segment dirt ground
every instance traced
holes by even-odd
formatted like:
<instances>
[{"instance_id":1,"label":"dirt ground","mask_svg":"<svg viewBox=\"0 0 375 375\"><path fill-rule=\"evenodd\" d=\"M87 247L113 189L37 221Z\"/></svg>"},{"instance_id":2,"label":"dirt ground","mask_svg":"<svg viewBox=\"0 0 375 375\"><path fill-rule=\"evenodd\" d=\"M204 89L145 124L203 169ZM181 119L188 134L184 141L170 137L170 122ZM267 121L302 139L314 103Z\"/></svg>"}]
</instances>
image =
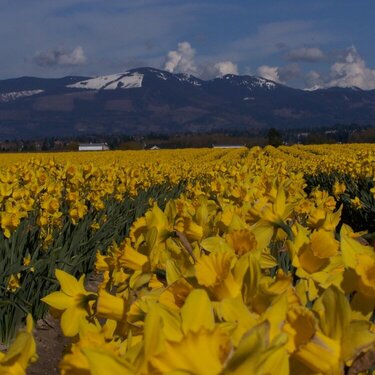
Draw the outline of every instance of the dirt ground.
<instances>
[{"instance_id":1,"label":"dirt ground","mask_svg":"<svg viewBox=\"0 0 375 375\"><path fill-rule=\"evenodd\" d=\"M63 356L64 351L66 350L70 343L70 339L66 338L61 331L59 319L55 319L48 313L44 319L37 322L35 332L34 330L34 335L37 347L37 352L39 357L37 362L30 366L27 370L27 375L52 375L60 373L58 365ZM103 280L101 275L91 274L86 282L86 290L94 292L97 292L99 283Z\"/></svg>"},{"instance_id":2,"label":"dirt ground","mask_svg":"<svg viewBox=\"0 0 375 375\"><path fill-rule=\"evenodd\" d=\"M27 370L27 375L52 375L60 373L58 365L63 356L63 355L70 343L70 339L66 338L61 331L59 319L55 319L48 313L44 319L37 322L35 332L34 330L34 335L37 347L37 353L39 357L37 362L30 366ZM97 292L98 286L102 279L101 275L91 274L86 282L86 290L94 292Z\"/></svg>"},{"instance_id":3,"label":"dirt ground","mask_svg":"<svg viewBox=\"0 0 375 375\"><path fill-rule=\"evenodd\" d=\"M69 342L63 335L60 328L60 324L59 320L55 319L50 315L48 314L45 319L38 321L34 333L34 335L37 347L37 352L39 357L37 362L30 366L27 370L27 375L52 375L60 373L58 365L64 351Z\"/></svg>"}]
</instances>

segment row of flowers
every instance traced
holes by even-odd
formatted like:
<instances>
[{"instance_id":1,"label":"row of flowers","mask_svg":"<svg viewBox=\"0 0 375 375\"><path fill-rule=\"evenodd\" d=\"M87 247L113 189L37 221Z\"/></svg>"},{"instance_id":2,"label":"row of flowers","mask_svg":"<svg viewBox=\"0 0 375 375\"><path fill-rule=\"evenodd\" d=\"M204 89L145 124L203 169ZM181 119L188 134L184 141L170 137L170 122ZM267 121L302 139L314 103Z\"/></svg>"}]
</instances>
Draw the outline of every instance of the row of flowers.
<instances>
[{"instance_id":1,"label":"row of flowers","mask_svg":"<svg viewBox=\"0 0 375 375\"><path fill-rule=\"evenodd\" d=\"M343 374L348 367L354 373L369 373L375 349L375 328L373 323L375 303L375 254L373 246L365 240L364 233L356 233L340 220L342 207L337 207L337 200L346 188L338 181L333 195L318 188L308 195L305 191L304 171L291 168L285 161L271 155L282 151L269 148L262 150L256 148L249 151L245 157L220 162L202 178L191 179L185 193L177 199L169 201L163 211L155 203L146 214L133 223L129 236L120 243L114 244L103 254L97 253L96 270L100 283L95 292L85 290L84 275L78 280L60 269L55 272L62 289L43 298L55 316L60 318L62 333L73 340L69 350L63 355L60 364L62 374L228 374ZM28 339L17 339L0 361L0 368L9 371L25 367L35 359L35 346L30 328L19 334ZM8 353L24 353L18 357Z\"/></svg>"}]
</instances>

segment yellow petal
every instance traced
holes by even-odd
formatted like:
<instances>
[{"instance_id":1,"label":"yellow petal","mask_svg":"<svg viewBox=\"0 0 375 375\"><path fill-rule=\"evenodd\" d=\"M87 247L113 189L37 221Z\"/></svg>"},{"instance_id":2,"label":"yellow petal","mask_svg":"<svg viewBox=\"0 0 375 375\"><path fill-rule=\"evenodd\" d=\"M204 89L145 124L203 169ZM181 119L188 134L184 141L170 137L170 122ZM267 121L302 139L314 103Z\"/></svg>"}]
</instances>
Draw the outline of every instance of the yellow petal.
<instances>
[{"instance_id":1,"label":"yellow petal","mask_svg":"<svg viewBox=\"0 0 375 375\"><path fill-rule=\"evenodd\" d=\"M60 310L64 310L74 305L74 298L62 292L54 292L41 299L44 302L56 309Z\"/></svg>"},{"instance_id":2,"label":"yellow petal","mask_svg":"<svg viewBox=\"0 0 375 375\"><path fill-rule=\"evenodd\" d=\"M163 343L164 339L163 328L161 322L161 318L158 306L155 304L150 306L148 313L145 320L144 331L144 350L146 358L147 359L161 352L163 348Z\"/></svg>"},{"instance_id":3,"label":"yellow petal","mask_svg":"<svg viewBox=\"0 0 375 375\"><path fill-rule=\"evenodd\" d=\"M130 364L112 354L99 349L87 348L82 349L89 363L90 367L90 374L95 375L111 374L112 375L131 375L135 374L135 371Z\"/></svg>"},{"instance_id":4,"label":"yellow petal","mask_svg":"<svg viewBox=\"0 0 375 375\"><path fill-rule=\"evenodd\" d=\"M11 345L8 351L3 357L1 361L4 364L13 365L16 361L22 369L26 369L27 366L36 355L36 346L35 341L33 337L29 332L22 331L17 334L16 338Z\"/></svg>"},{"instance_id":5,"label":"yellow petal","mask_svg":"<svg viewBox=\"0 0 375 375\"><path fill-rule=\"evenodd\" d=\"M239 297L235 299L226 299L222 301L217 304L217 313L221 319L227 322L232 322L236 323L236 328L232 335L232 339L235 346L239 346L238 345L244 334L256 325L257 321L254 315L253 316Z\"/></svg>"},{"instance_id":6,"label":"yellow petal","mask_svg":"<svg viewBox=\"0 0 375 375\"><path fill-rule=\"evenodd\" d=\"M274 231L274 230L273 226L268 224L267 222L261 220L252 226L251 225L251 230L252 232L255 236L257 244L257 249L259 250L263 250L269 245L273 235Z\"/></svg>"},{"instance_id":7,"label":"yellow petal","mask_svg":"<svg viewBox=\"0 0 375 375\"><path fill-rule=\"evenodd\" d=\"M231 253L225 252L213 252L208 255L204 255L200 258L195 266L196 276L199 284L206 286L213 286L217 284L226 279L231 269L231 264L233 256Z\"/></svg>"},{"instance_id":8,"label":"yellow petal","mask_svg":"<svg viewBox=\"0 0 375 375\"><path fill-rule=\"evenodd\" d=\"M60 284L61 288L62 291L66 294L70 296L74 296L79 293L85 293L85 291L82 287L82 284L80 283L71 275L62 270L56 269L55 271L55 275Z\"/></svg>"},{"instance_id":9,"label":"yellow petal","mask_svg":"<svg viewBox=\"0 0 375 375\"><path fill-rule=\"evenodd\" d=\"M151 364L157 371L154 372L157 374L168 374L175 370L184 371L196 375L218 375L221 371L224 363L228 356L230 349L230 340L225 331L218 329L210 332L202 328L202 331L194 332L188 332L181 341L177 342L171 341L166 342L164 351L151 359Z\"/></svg>"},{"instance_id":10,"label":"yellow petal","mask_svg":"<svg viewBox=\"0 0 375 375\"><path fill-rule=\"evenodd\" d=\"M279 375L290 375L289 364L289 357L284 344L286 340L286 337L280 334L277 339L275 339L271 346L265 351L261 355L259 359L259 364L256 370L256 374L272 374L276 372Z\"/></svg>"},{"instance_id":11,"label":"yellow petal","mask_svg":"<svg viewBox=\"0 0 375 375\"><path fill-rule=\"evenodd\" d=\"M224 374L227 375L243 375L256 374L256 369L259 363L260 355L266 348L269 335L269 322L264 322L254 327L244 336L235 352L234 352L227 365Z\"/></svg>"},{"instance_id":12,"label":"yellow petal","mask_svg":"<svg viewBox=\"0 0 375 375\"><path fill-rule=\"evenodd\" d=\"M332 257L336 255L339 249L339 242L335 240L333 233L322 229L320 229L312 233L311 240L311 249L313 253L316 257L323 258L327 258Z\"/></svg>"},{"instance_id":13,"label":"yellow petal","mask_svg":"<svg viewBox=\"0 0 375 375\"><path fill-rule=\"evenodd\" d=\"M331 339L318 331L309 342L298 349L293 355L297 359L312 370L320 374L340 374L339 370L340 366L340 344L334 340Z\"/></svg>"},{"instance_id":14,"label":"yellow petal","mask_svg":"<svg viewBox=\"0 0 375 375\"><path fill-rule=\"evenodd\" d=\"M177 266L176 262L170 259L168 259L166 263L166 277L168 285L171 285L181 277L181 273L178 266Z\"/></svg>"},{"instance_id":15,"label":"yellow petal","mask_svg":"<svg viewBox=\"0 0 375 375\"><path fill-rule=\"evenodd\" d=\"M340 232L341 239L340 242L340 246L342 254L343 264L344 262L345 267L349 268L356 269L357 263L357 256L362 254L366 254L373 255L373 251L371 247L362 245L361 243L354 238L352 233L351 228L344 224Z\"/></svg>"},{"instance_id":16,"label":"yellow petal","mask_svg":"<svg viewBox=\"0 0 375 375\"><path fill-rule=\"evenodd\" d=\"M234 269L234 273L235 281L240 285L242 285L242 292L244 301L246 304L250 303L253 298L258 291L260 278L261 278L261 271L260 266L258 261L254 255L249 253L241 257L237 262Z\"/></svg>"},{"instance_id":17,"label":"yellow petal","mask_svg":"<svg viewBox=\"0 0 375 375\"><path fill-rule=\"evenodd\" d=\"M183 335L181 329L181 319L177 311L170 310L170 309L162 305L158 306L158 310L160 318L161 316L163 334L167 340L176 341L181 340Z\"/></svg>"},{"instance_id":18,"label":"yellow petal","mask_svg":"<svg viewBox=\"0 0 375 375\"><path fill-rule=\"evenodd\" d=\"M148 258L144 255L135 250L130 246L126 244L124 249L124 253L123 254L119 259L120 264L124 267L133 270L143 270L145 265L148 263Z\"/></svg>"},{"instance_id":19,"label":"yellow petal","mask_svg":"<svg viewBox=\"0 0 375 375\"><path fill-rule=\"evenodd\" d=\"M201 289L196 289L190 293L184 305L181 309L182 325L182 329L184 333L190 332L196 332L203 327L211 331L214 328L215 324L213 309L211 302L208 297L207 293Z\"/></svg>"},{"instance_id":20,"label":"yellow petal","mask_svg":"<svg viewBox=\"0 0 375 375\"><path fill-rule=\"evenodd\" d=\"M289 338L289 342L287 347L289 352L292 353L300 347L308 342L314 335L316 331L316 321L312 312L306 308L302 306L292 306L287 313L287 318L286 322L283 327L282 330L288 334Z\"/></svg>"},{"instance_id":21,"label":"yellow petal","mask_svg":"<svg viewBox=\"0 0 375 375\"><path fill-rule=\"evenodd\" d=\"M119 321L124 318L126 302L123 298L117 297L112 295L105 290L100 288L97 303L97 312L98 316L109 319L113 319Z\"/></svg>"},{"instance_id":22,"label":"yellow petal","mask_svg":"<svg viewBox=\"0 0 375 375\"><path fill-rule=\"evenodd\" d=\"M375 257L365 254L360 254L357 256L358 264L356 268L356 272L359 276L358 287L359 292L368 298L375 300Z\"/></svg>"},{"instance_id":23,"label":"yellow petal","mask_svg":"<svg viewBox=\"0 0 375 375\"><path fill-rule=\"evenodd\" d=\"M352 299L351 302L352 316L352 320L358 319L359 320L369 320L375 309L375 300L374 298L370 298L366 296L359 293L356 293Z\"/></svg>"},{"instance_id":24,"label":"yellow petal","mask_svg":"<svg viewBox=\"0 0 375 375\"><path fill-rule=\"evenodd\" d=\"M63 334L68 337L72 337L78 334L80 325L84 321L87 314L83 309L72 306L65 310L61 317L60 323Z\"/></svg>"},{"instance_id":25,"label":"yellow petal","mask_svg":"<svg viewBox=\"0 0 375 375\"><path fill-rule=\"evenodd\" d=\"M342 336L349 324L351 317L351 312L349 303L344 294L335 287L331 287L324 291L322 295L318 298L314 304L313 309L318 315L320 319L320 326L324 334L337 341L341 341Z\"/></svg>"},{"instance_id":26,"label":"yellow petal","mask_svg":"<svg viewBox=\"0 0 375 375\"><path fill-rule=\"evenodd\" d=\"M260 260L260 265L262 269L266 269L271 268L278 266L278 263L275 257L271 255L268 249L264 249L261 253Z\"/></svg>"},{"instance_id":27,"label":"yellow petal","mask_svg":"<svg viewBox=\"0 0 375 375\"><path fill-rule=\"evenodd\" d=\"M280 217L282 217L284 213L286 206L286 199L285 192L283 186L279 186L277 192L276 198L274 204L274 210L276 214Z\"/></svg>"},{"instance_id":28,"label":"yellow petal","mask_svg":"<svg viewBox=\"0 0 375 375\"><path fill-rule=\"evenodd\" d=\"M371 323L364 321L352 321L344 333L342 343L342 352L341 356L344 361L348 361L354 359L363 351L370 347L375 345L375 333L370 331Z\"/></svg>"},{"instance_id":29,"label":"yellow petal","mask_svg":"<svg viewBox=\"0 0 375 375\"><path fill-rule=\"evenodd\" d=\"M304 245L301 249L299 256L299 262L301 267L307 272L311 274L312 274L319 271L328 265L329 261L328 259L320 258L314 255L314 254L311 249L311 245Z\"/></svg>"},{"instance_id":30,"label":"yellow petal","mask_svg":"<svg viewBox=\"0 0 375 375\"><path fill-rule=\"evenodd\" d=\"M155 204L153 207L152 211L150 211L144 216L146 216L147 226L149 229L155 228L157 231L157 239L158 243L165 240L169 235L169 227L168 220L166 216L162 210Z\"/></svg>"},{"instance_id":31,"label":"yellow petal","mask_svg":"<svg viewBox=\"0 0 375 375\"><path fill-rule=\"evenodd\" d=\"M231 232L227 234L225 238L228 243L234 250L237 255L240 256L244 255L246 253L256 250L258 245L254 233L247 229L242 229L240 230L236 230Z\"/></svg>"},{"instance_id":32,"label":"yellow petal","mask_svg":"<svg viewBox=\"0 0 375 375\"><path fill-rule=\"evenodd\" d=\"M269 324L269 339L272 340L280 333L280 329L282 325L286 318L286 315L288 310L287 297L286 292L276 298L271 305L266 311L263 315L263 318L268 320Z\"/></svg>"},{"instance_id":33,"label":"yellow petal","mask_svg":"<svg viewBox=\"0 0 375 375\"><path fill-rule=\"evenodd\" d=\"M232 250L230 246L228 244L223 238L217 236L215 237L209 237L202 240L200 244L203 249L210 252L217 251L230 251Z\"/></svg>"}]
</instances>

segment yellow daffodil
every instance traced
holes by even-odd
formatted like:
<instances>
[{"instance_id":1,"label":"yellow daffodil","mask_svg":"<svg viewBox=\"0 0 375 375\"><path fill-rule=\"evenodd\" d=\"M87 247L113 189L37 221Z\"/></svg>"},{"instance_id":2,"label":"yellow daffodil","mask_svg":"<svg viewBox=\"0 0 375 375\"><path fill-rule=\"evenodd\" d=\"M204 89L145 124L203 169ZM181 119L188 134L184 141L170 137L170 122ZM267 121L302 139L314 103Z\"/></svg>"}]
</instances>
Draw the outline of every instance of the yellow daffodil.
<instances>
[{"instance_id":1,"label":"yellow daffodil","mask_svg":"<svg viewBox=\"0 0 375 375\"><path fill-rule=\"evenodd\" d=\"M332 189L333 191L334 196L337 198L346 191L346 186L344 182L340 183L339 181L335 181L335 182Z\"/></svg>"},{"instance_id":2,"label":"yellow daffodil","mask_svg":"<svg viewBox=\"0 0 375 375\"><path fill-rule=\"evenodd\" d=\"M61 270L56 269L55 275L61 286L61 291L52 293L41 299L50 306L62 312L61 319L61 328L65 336L74 336L87 325L92 324L89 320L91 314L90 309L90 301L96 298L94 293L86 291L84 287L84 275L77 281L73 276Z\"/></svg>"},{"instance_id":3,"label":"yellow daffodil","mask_svg":"<svg viewBox=\"0 0 375 375\"><path fill-rule=\"evenodd\" d=\"M149 347L148 352L150 356L151 367L157 373L166 373L178 370L188 373L207 375L220 373L231 348L229 336L225 329L215 325L212 305L206 293L202 290L197 289L190 294L181 310L181 323L182 336L165 340L158 344L157 337L150 338L153 342L148 343L146 338L145 344ZM156 319L154 324L161 324ZM149 327L150 333L154 328Z\"/></svg>"},{"instance_id":4,"label":"yellow daffodil","mask_svg":"<svg viewBox=\"0 0 375 375\"><path fill-rule=\"evenodd\" d=\"M26 368L37 359L35 338L32 336L33 322L31 315L28 315L26 321L26 328L18 333L16 338L9 348L7 352L5 353L0 352L0 375L26 375Z\"/></svg>"},{"instance_id":5,"label":"yellow daffodil","mask_svg":"<svg viewBox=\"0 0 375 375\"><path fill-rule=\"evenodd\" d=\"M211 252L208 256L204 255L200 258L195 266L196 277L199 284L208 288L215 298L219 299L236 297L240 292L240 285L235 280L232 270L233 267L232 262L234 258L232 254L228 252Z\"/></svg>"},{"instance_id":6,"label":"yellow daffodil","mask_svg":"<svg viewBox=\"0 0 375 375\"><path fill-rule=\"evenodd\" d=\"M8 282L7 286L7 290L14 292L18 290L21 286L20 278L21 274L19 273L17 274L12 274L9 279Z\"/></svg>"}]
</instances>

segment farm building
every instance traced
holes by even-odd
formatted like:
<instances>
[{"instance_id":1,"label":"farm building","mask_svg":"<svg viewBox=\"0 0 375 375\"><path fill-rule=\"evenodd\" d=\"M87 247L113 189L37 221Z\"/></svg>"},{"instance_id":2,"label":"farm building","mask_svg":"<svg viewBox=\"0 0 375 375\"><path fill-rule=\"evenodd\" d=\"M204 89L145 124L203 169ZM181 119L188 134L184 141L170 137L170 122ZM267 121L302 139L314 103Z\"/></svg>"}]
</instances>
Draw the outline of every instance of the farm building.
<instances>
[{"instance_id":1,"label":"farm building","mask_svg":"<svg viewBox=\"0 0 375 375\"><path fill-rule=\"evenodd\" d=\"M79 144L79 151L102 151L109 150L107 143L82 143L84 144Z\"/></svg>"},{"instance_id":2,"label":"farm building","mask_svg":"<svg viewBox=\"0 0 375 375\"><path fill-rule=\"evenodd\" d=\"M212 148L216 148L231 149L243 148L247 146L243 145L214 145L213 143Z\"/></svg>"},{"instance_id":3,"label":"farm building","mask_svg":"<svg viewBox=\"0 0 375 375\"><path fill-rule=\"evenodd\" d=\"M158 150L162 148L161 145L153 144L145 144L144 147L145 150Z\"/></svg>"}]
</instances>

